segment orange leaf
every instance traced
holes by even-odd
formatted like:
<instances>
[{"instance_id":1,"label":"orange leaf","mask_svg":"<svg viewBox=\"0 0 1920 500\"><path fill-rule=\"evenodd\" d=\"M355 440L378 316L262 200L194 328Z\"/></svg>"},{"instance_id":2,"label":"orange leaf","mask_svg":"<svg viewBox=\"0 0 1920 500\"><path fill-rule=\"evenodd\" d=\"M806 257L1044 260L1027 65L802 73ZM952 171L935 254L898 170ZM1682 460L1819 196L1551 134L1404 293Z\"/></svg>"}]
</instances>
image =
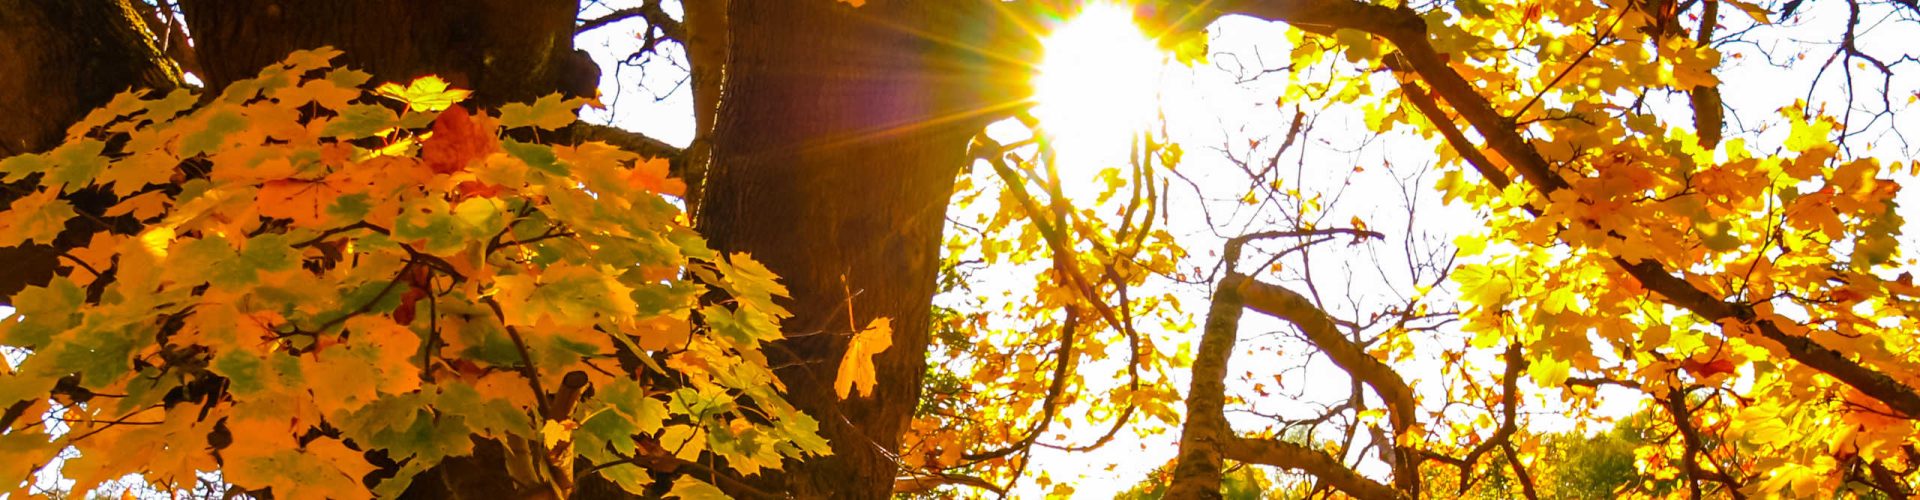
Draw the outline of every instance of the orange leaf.
<instances>
[{"instance_id":1,"label":"orange leaf","mask_svg":"<svg viewBox=\"0 0 1920 500\"><path fill-rule=\"evenodd\" d=\"M324 180L281 179L264 182L256 193L259 213L267 217L289 219L298 227L317 228L327 223L326 207L344 193Z\"/></svg>"},{"instance_id":2,"label":"orange leaf","mask_svg":"<svg viewBox=\"0 0 1920 500\"><path fill-rule=\"evenodd\" d=\"M1698 378L1705 379L1721 374L1727 374L1735 371L1735 364L1730 359L1716 359L1704 362L1689 358L1681 363L1681 367Z\"/></svg>"},{"instance_id":3,"label":"orange leaf","mask_svg":"<svg viewBox=\"0 0 1920 500\"><path fill-rule=\"evenodd\" d=\"M422 158L435 173L446 174L462 171L472 162L484 158L498 148L497 141L490 129L477 122L463 106L454 105L436 117L432 127L432 135L423 142Z\"/></svg>"},{"instance_id":4,"label":"orange leaf","mask_svg":"<svg viewBox=\"0 0 1920 500\"><path fill-rule=\"evenodd\" d=\"M892 340L891 322L890 318L878 318L871 321L867 327L854 336L839 366L835 384L836 392L841 399L847 398L851 390L857 385L862 393L871 396L876 382L876 369L872 357L890 348Z\"/></svg>"},{"instance_id":5,"label":"orange leaf","mask_svg":"<svg viewBox=\"0 0 1920 500\"><path fill-rule=\"evenodd\" d=\"M651 158L642 162L638 162L630 173L628 180L630 187L647 190L657 193L678 196L684 196L686 185L681 179L669 178L669 161L663 158Z\"/></svg>"}]
</instances>

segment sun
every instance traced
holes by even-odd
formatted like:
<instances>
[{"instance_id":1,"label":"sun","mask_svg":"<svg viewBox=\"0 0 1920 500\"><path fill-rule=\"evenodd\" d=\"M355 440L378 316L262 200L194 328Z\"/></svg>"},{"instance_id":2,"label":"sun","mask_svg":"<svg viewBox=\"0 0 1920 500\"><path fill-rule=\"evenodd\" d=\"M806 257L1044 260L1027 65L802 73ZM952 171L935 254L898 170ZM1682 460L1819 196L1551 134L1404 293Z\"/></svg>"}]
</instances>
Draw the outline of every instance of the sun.
<instances>
[{"instance_id":1,"label":"sun","mask_svg":"<svg viewBox=\"0 0 1920 500\"><path fill-rule=\"evenodd\" d=\"M1043 56L1034 84L1034 115L1054 146L1058 164L1062 169L1078 170L1102 168L1126 163L1134 137L1148 129L1157 115L1158 90L1167 57L1135 24L1131 8L1124 5L1097 1L1085 5L1082 11L1054 29L1043 41Z\"/></svg>"}]
</instances>

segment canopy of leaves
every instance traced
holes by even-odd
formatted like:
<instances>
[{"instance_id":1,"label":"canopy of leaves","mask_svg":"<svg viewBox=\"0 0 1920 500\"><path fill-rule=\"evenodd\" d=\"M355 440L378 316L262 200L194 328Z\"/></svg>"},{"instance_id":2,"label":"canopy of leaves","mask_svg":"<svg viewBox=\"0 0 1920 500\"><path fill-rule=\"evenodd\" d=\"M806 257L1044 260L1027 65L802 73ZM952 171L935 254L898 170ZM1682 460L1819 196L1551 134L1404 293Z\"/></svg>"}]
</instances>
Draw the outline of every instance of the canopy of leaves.
<instances>
[{"instance_id":1,"label":"canopy of leaves","mask_svg":"<svg viewBox=\"0 0 1920 500\"><path fill-rule=\"evenodd\" d=\"M70 447L79 453L63 465L77 492L131 473L162 490L191 489L198 471L219 470L225 483L283 498L361 498L396 495L422 470L473 450L477 437L504 447L517 485L566 495L579 461L626 490L645 492L651 479L641 465L716 460L743 475L828 450L814 420L785 403L760 350L787 313L772 302L786 291L746 255L718 255L690 230L672 198L684 187L666 177L665 160L644 158L601 143L545 144L536 139L568 123L585 100L551 97L493 112L463 108L465 93L434 77L366 92L367 73L329 65L337 50L300 51L196 107L188 90L150 99L138 92L120 96L70 129L68 143L46 154L15 156L0 163L6 181L24 181L34 191L0 214L0 232L9 243L50 241L72 217L118 218L138 228L128 234L102 233L62 257L72 270L16 297L18 313L0 324L0 343L34 352L0 377L0 398L11 405L0 424L0 471L8 487L33 487L30 475ZM104 213L78 213L57 195L80 191L105 192L121 201ZM691 498L714 497L713 486L682 476L670 493Z\"/></svg>"}]
</instances>

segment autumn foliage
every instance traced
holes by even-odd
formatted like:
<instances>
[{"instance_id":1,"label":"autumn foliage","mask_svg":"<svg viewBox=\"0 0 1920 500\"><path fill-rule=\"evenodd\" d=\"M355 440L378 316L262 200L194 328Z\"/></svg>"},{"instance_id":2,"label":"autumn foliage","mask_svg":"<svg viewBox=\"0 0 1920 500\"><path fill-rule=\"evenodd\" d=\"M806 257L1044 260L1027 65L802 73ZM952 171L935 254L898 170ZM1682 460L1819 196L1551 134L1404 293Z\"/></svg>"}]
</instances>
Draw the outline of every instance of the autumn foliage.
<instances>
[{"instance_id":1,"label":"autumn foliage","mask_svg":"<svg viewBox=\"0 0 1920 500\"><path fill-rule=\"evenodd\" d=\"M571 123L584 100L553 96L492 111L462 107L463 92L433 78L366 91L367 73L329 65L337 50L300 51L202 105L185 89L154 98L129 92L70 128L67 143L50 152L0 160L7 181L26 180L33 190L0 215L0 244L49 243L76 217L111 219L130 231L102 233L62 257L76 270L16 296L17 314L0 325L0 343L34 350L21 365L0 375L0 400L23 402L5 412L0 464L10 488L71 446L80 453L63 466L78 492L131 473L164 490L191 489L199 471L221 471L220 481L283 498L360 498L398 495L418 473L483 444L502 448L517 483L543 485L564 498L584 470L638 493L651 481L639 464L686 462L709 452L743 475L828 450L812 418L786 404L761 351L787 313L773 300L786 292L768 271L744 255L716 255L688 227L674 200L684 190L661 159L643 158L601 143L553 144L538 141ZM104 213L79 212L62 194L103 192L120 200ZM670 487L679 495L717 494L715 487L685 475Z\"/></svg>"},{"instance_id":2,"label":"autumn foliage","mask_svg":"<svg viewBox=\"0 0 1920 500\"><path fill-rule=\"evenodd\" d=\"M696 110L707 123L768 125L688 146L681 164L575 138L576 111L597 101L556 95L485 109L440 77L370 86L368 74L332 65L333 49L302 51L218 92L125 93L73 126L57 149L0 159L0 180L24 187L0 216L0 247L72 241L77 219L114 229L59 246L65 271L11 298L19 313L0 322L0 344L32 351L0 378L0 484L31 488L33 473L58 461L78 492L131 473L167 492L189 489L211 471L242 492L296 498L396 497L430 468L484 454L532 494L564 498L590 477L636 494L707 498L772 485L817 489L854 481L916 495L979 495L1077 491L1036 461L1036 449L1123 454L1148 441L1179 450L1140 490L1182 499L1250 489L1332 497L1910 497L1920 488L1920 289L1902 245L1901 183L1920 171L1857 139L1862 123L1897 114L1884 86L1878 115L1805 102L1732 114L1764 126L1734 128L1720 90L1740 48L1799 7L1723 0L1369 2L1352 0L1246 0L1233 2L1149 1L1130 11L1187 64L1209 57L1203 25L1226 15L1265 21L1291 52L1238 83L1267 76L1262 112L1285 110L1287 128L1213 148L1239 171L1211 172L1165 127L1133 137L1128 161L1070 178L1041 122L998 101L955 106L956 113L1020 119L1032 136L1003 143L988 134L914 137L958 121L884 99L842 106L870 96L968 98L934 83L1014 80L933 72L989 71L901 48L879 79L860 66L763 66L777 51L700 61L692 71L755 84L763 94ZM796 250L782 269L809 301L788 301L780 279L748 255L716 252L688 224L688 186L668 169L722 158L807 167L728 170L719 207L754 207L750 230L858 227L764 239ZM893 190L913 164L863 142L866 133L968 162L944 211L871 209L849 177ZM971 39L928 35L915 7L981 4L809 0L778 5L877 33L922 35L944 51ZM1403 227L1362 219L1339 196L1366 168L1391 171L1404 153L1422 164L1405 182ZM931 325L854 312L878 300L849 282L919 283L939 267ZM1914 55L1882 65L1855 44L1863 2L1847 2L1851 16L1829 62L1889 81ZM817 34L802 22L725 47L699 47L678 25L652 20L643 38L682 36L691 53L776 47ZM968 19L959 30L1041 25L1057 2L980 1L999 19ZM911 221L943 234L944 248L835 248ZM1314 129L1320 113L1355 124L1356 150L1392 143L1378 163ZM816 324L782 324L794 303L835 303ZM819 386L797 411L775 370ZM767 185L796 200L832 200L831 207L757 204ZM912 352L912 373L884 373L876 359ZM878 414L905 424L900 435L863 436ZM1450 205L1466 215L1439 229L1423 211ZM1572 456L1601 457L1607 473L1585 476ZM909 114L868 130L864 112ZM770 24L758 18L720 29L741 35ZM1564 433L1533 428L1549 416L1570 424ZM1911 1L1866 6L1920 15ZM766 472L794 465L819 467L785 478ZM1606 415L1606 405L1625 399L1629 415ZM858 131L811 135L816 124Z\"/></svg>"}]
</instances>

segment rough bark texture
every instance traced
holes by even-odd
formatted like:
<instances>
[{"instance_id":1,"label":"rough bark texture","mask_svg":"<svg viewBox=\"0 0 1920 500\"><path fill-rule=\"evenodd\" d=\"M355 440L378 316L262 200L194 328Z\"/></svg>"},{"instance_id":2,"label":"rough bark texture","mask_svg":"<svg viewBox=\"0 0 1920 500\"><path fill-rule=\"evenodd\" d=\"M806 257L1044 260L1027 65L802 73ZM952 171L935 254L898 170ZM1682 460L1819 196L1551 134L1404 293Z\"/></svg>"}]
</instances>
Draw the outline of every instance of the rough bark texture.
<instances>
[{"instance_id":1,"label":"rough bark texture","mask_svg":"<svg viewBox=\"0 0 1920 500\"><path fill-rule=\"evenodd\" d=\"M980 56L963 49L960 30L982 27L992 12L991 2L871 2L860 10L832 0L731 0L728 15L730 49L699 223L712 245L726 252L748 252L780 275L791 291L794 316L783 325L791 337L769 350L792 402L822 421L822 433L832 441L835 455L786 465L786 470L760 479L764 490L789 492L796 497L885 498L898 468L893 455L919 397L944 212L970 136L982 126L992 87L977 77L988 73ZM875 358L880 381L873 395L839 401L831 385L852 324L863 325L876 318L892 318L893 347Z\"/></svg>"},{"instance_id":2,"label":"rough bark texture","mask_svg":"<svg viewBox=\"0 0 1920 500\"><path fill-rule=\"evenodd\" d=\"M159 53L129 0L74 0L70 1L0 0L0 158L48 150L63 140L67 126L121 92L134 88L173 88L181 81L179 71ZM45 284L55 269L57 251L43 244L0 249L0 297L9 297L29 284ZM62 242L82 245L93 229L86 221L76 221ZM0 203L11 203L14 194L0 194Z\"/></svg>"},{"instance_id":3,"label":"rough bark texture","mask_svg":"<svg viewBox=\"0 0 1920 500\"><path fill-rule=\"evenodd\" d=\"M179 84L179 71L160 54L128 0L79 0L56 2L29 0L0 0L0 75L9 75L0 79L0 157L47 150L62 140L66 127L119 93L134 88L171 88Z\"/></svg>"},{"instance_id":4,"label":"rough bark texture","mask_svg":"<svg viewBox=\"0 0 1920 500\"><path fill-rule=\"evenodd\" d=\"M703 52L697 68L702 135L714 166L705 185L699 224L717 248L750 253L783 276L794 296L789 333L833 332L793 338L771 349L795 404L819 418L836 454L760 476L762 489L798 497L881 498L889 494L897 467L892 455L918 400L945 205L971 135L1023 95L1021 63L1035 45L997 0L875 1L860 9L832 0L732 0L721 10L699 10L703 40L719 40L724 50ZM203 80L212 93L299 49L332 46L346 52L338 63L371 72L378 81L404 81L434 73L475 92L474 101L483 106L522 100L573 87L568 80L590 62L571 49L577 2L566 0L389 1L381 0L182 0L181 10L191 30ZM81 114L128 86L160 86L149 69L162 59L143 31L127 0L86 0L71 2L0 1L0 86L51 84L46 88L0 87L0 99L31 96L32 110L0 113L0 155L44 148ZM877 358L880 384L873 395L842 402L832 393L832 378L847 341L849 291L855 324L883 317L894 320L895 346ZM407 496L417 498L492 498L518 496L495 456L454 460L417 478ZM47 106L63 89L85 90L59 106ZM41 71L63 72L64 78L18 78ZM41 273L52 271L52 256L42 255ZM17 290L26 280L0 276ZM583 482L581 494L606 490Z\"/></svg>"},{"instance_id":5,"label":"rough bark texture","mask_svg":"<svg viewBox=\"0 0 1920 500\"><path fill-rule=\"evenodd\" d=\"M330 45L346 52L340 63L373 73L376 81L404 81L434 73L461 87L475 90L474 101L484 106L513 101L526 101L561 89L572 65L577 65L572 43L577 2L566 0L481 0L465 2L438 0L184 0L182 4L205 74L200 75L210 88L221 88L233 81L254 76L262 67L280 60L292 51Z\"/></svg>"},{"instance_id":6,"label":"rough bark texture","mask_svg":"<svg viewBox=\"0 0 1920 500\"><path fill-rule=\"evenodd\" d=\"M1224 382L1243 310L1243 304L1240 294L1240 283L1246 280L1245 276L1230 272L1216 286L1193 365L1187 400L1187 417L1182 428L1180 446L1171 482L1165 498L1221 498L1222 467L1224 449L1236 437L1224 416Z\"/></svg>"}]
</instances>

